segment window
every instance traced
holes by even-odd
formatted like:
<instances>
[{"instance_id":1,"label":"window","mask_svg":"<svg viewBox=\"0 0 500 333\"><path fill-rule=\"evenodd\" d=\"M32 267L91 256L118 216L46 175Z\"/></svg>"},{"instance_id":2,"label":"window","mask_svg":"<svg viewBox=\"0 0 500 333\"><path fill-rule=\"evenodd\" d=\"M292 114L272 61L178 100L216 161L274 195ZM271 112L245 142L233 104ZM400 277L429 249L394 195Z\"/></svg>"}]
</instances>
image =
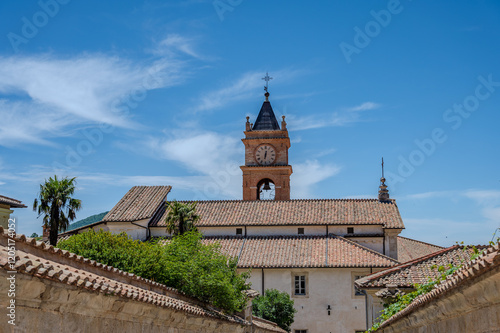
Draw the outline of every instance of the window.
<instances>
[{"instance_id":1,"label":"window","mask_svg":"<svg viewBox=\"0 0 500 333\"><path fill-rule=\"evenodd\" d=\"M294 275L295 286L295 290L294 294L297 295L306 295L306 276L304 275L296 275L295 277Z\"/></svg>"},{"instance_id":2,"label":"window","mask_svg":"<svg viewBox=\"0 0 500 333\"><path fill-rule=\"evenodd\" d=\"M307 330L306 330L300 329L302 330L294 330L295 333L307 333Z\"/></svg>"},{"instance_id":3,"label":"window","mask_svg":"<svg viewBox=\"0 0 500 333\"><path fill-rule=\"evenodd\" d=\"M299 235L303 235L304 233L304 228L298 228L298 233Z\"/></svg>"},{"instance_id":4,"label":"window","mask_svg":"<svg viewBox=\"0 0 500 333\"><path fill-rule=\"evenodd\" d=\"M236 235L242 235L243 233L243 229L241 228L236 228Z\"/></svg>"},{"instance_id":5,"label":"window","mask_svg":"<svg viewBox=\"0 0 500 333\"><path fill-rule=\"evenodd\" d=\"M354 227L348 227L347 230L347 234L354 234Z\"/></svg>"},{"instance_id":6,"label":"window","mask_svg":"<svg viewBox=\"0 0 500 333\"><path fill-rule=\"evenodd\" d=\"M358 289L356 285L354 283L354 295L357 296L362 296L366 295L366 291L364 290ZM361 275L357 275L355 276L354 277L354 281L363 277L365 277Z\"/></svg>"}]
</instances>

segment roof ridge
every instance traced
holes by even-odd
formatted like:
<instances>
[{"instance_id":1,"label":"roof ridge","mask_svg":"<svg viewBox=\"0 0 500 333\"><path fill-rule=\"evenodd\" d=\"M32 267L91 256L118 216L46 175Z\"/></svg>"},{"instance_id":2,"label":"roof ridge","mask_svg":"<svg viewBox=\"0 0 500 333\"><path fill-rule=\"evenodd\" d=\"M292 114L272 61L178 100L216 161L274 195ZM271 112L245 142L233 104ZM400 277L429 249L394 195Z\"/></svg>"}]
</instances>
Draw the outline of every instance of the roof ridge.
<instances>
[{"instance_id":1,"label":"roof ridge","mask_svg":"<svg viewBox=\"0 0 500 333\"><path fill-rule=\"evenodd\" d=\"M262 203L285 202L300 202L323 201L337 201L370 202L378 202L379 200L375 198L358 198L360 199L354 198L351 199L347 198L312 198L308 199L300 199L278 200L252 200L230 199L222 199L200 200L175 200L181 202L206 202L204 203L213 202L237 202L258 203ZM392 202L379 202L384 204L388 204ZM394 199L390 199L394 201L391 203L395 203Z\"/></svg>"},{"instance_id":2,"label":"roof ridge","mask_svg":"<svg viewBox=\"0 0 500 333\"><path fill-rule=\"evenodd\" d=\"M407 240L414 241L419 243L428 245L438 247L443 249L447 247L445 247L429 243L414 239L402 236L397 235L399 236L396 237L405 239Z\"/></svg>"},{"instance_id":3,"label":"roof ridge","mask_svg":"<svg viewBox=\"0 0 500 333\"><path fill-rule=\"evenodd\" d=\"M23 201L16 199L3 195L0 194L0 198L1 197L11 200L15 201L19 203L23 203L21 202Z\"/></svg>"}]
</instances>

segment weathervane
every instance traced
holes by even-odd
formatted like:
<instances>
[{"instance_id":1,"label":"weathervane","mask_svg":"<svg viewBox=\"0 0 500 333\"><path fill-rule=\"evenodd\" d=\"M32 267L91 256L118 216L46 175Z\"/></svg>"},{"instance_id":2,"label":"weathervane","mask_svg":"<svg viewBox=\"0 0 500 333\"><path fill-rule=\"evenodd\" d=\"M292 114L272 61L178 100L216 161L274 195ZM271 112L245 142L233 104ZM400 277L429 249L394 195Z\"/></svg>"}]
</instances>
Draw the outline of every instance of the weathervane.
<instances>
[{"instance_id":1,"label":"weathervane","mask_svg":"<svg viewBox=\"0 0 500 333\"><path fill-rule=\"evenodd\" d=\"M266 72L266 76L261 79L267 82L266 83L266 84L264 88L265 91L268 92L268 85L269 81L273 79L273 78L268 75L268 72Z\"/></svg>"}]
</instances>

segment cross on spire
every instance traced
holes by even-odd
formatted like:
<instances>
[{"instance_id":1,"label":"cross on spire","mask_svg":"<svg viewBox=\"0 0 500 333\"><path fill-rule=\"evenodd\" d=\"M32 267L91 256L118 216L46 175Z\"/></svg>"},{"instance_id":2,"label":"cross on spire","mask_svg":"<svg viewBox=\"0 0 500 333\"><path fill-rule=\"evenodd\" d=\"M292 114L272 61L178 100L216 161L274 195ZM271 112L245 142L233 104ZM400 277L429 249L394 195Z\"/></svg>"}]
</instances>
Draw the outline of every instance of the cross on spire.
<instances>
[{"instance_id":1,"label":"cross on spire","mask_svg":"<svg viewBox=\"0 0 500 333\"><path fill-rule=\"evenodd\" d=\"M266 84L264 88L265 91L268 92L268 85L269 81L273 79L273 78L268 75L268 72L266 72L266 76L261 79L267 82L266 83Z\"/></svg>"}]
</instances>

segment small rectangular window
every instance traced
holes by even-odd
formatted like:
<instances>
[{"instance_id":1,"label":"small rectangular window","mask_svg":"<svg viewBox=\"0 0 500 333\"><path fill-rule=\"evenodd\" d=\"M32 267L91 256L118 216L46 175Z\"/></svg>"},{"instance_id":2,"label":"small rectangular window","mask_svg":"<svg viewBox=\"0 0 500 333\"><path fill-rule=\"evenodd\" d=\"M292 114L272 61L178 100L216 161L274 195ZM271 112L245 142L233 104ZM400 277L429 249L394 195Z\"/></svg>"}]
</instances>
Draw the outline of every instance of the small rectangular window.
<instances>
[{"instance_id":1,"label":"small rectangular window","mask_svg":"<svg viewBox=\"0 0 500 333\"><path fill-rule=\"evenodd\" d=\"M293 278L295 278L295 295L306 295L306 276L304 275L297 275Z\"/></svg>"},{"instance_id":2,"label":"small rectangular window","mask_svg":"<svg viewBox=\"0 0 500 333\"><path fill-rule=\"evenodd\" d=\"M236 228L236 235L242 235L243 233L243 229L241 228Z\"/></svg>"},{"instance_id":3,"label":"small rectangular window","mask_svg":"<svg viewBox=\"0 0 500 333\"><path fill-rule=\"evenodd\" d=\"M307 333L307 330L306 330L300 329L302 330L294 330L295 333Z\"/></svg>"},{"instance_id":4,"label":"small rectangular window","mask_svg":"<svg viewBox=\"0 0 500 333\"><path fill-rule=\"evenodd\" d=\"M347 230L347 234L354 234L354 227L348 227Z\"/></svg>"},{"instance_id":5,"label":"small rectangular window","mask_svg":"<svg viewBox=\"0 0 500 333\"><path fill-rule=\"evenodd\" d=\"M304 233L304 228L298 228L298 233L299 235L303 235Z\"/></svg>"}]
</instances>

